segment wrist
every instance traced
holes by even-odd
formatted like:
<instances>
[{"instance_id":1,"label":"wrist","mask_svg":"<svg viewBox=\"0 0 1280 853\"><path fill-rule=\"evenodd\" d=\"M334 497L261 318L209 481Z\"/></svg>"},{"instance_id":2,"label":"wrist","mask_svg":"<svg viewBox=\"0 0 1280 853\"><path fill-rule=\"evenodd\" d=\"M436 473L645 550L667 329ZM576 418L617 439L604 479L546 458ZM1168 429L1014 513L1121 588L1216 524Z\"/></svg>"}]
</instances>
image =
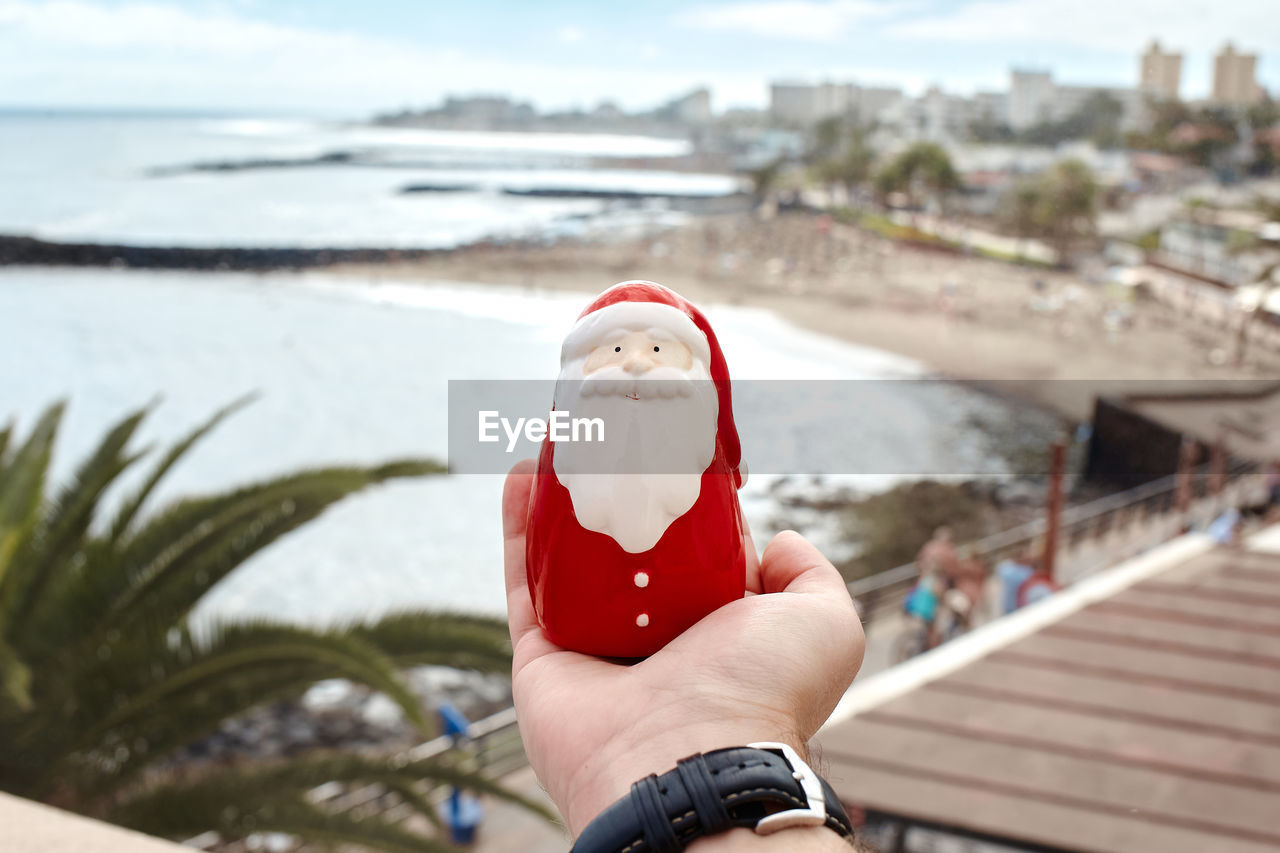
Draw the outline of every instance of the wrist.
<instances>
[{"instance_id":1,"label":"wrist","mask_svg":"<svg viewBox=\"0 0 1280 853\"><path fill-rule=\"evenodd\" d=\"M785 742L808 761L807 745L795 732L795 727L781 722L765 723L756 721L749 724L745 723L686 728L664 732L636 732L613 739L608 746L593 757L577 776L577 784L571 787L561 810L573 837L577 838L591 821L613 803L629 794L632 784L650 774L662 774L675 768L677 761L694 754L761 741Z\"/></svg>"},{"instance_id":2,"label":"wrist","mask_svg":"<svg viewBox=\"0 0 1280 853\"><path fill-rule=\"evenodd\" d=\"M575 836L574 853L617 853L643 846L651 850L684 850L696 848L695 853L801 850L813 853L836 850L832 840L842 843L853 836L853 826L836 793L789 744L779 742L759 742L715 749L682 758L673 769L637 779L628 794L615 800Z\"/></svg>"},{"instance_id":3,"label":"wrist","mask_svg":"<svg viewBox=\"0 0 1280 853\"><path fill-rule=\"evenodd\" d=\"M761 835L744 828L735 828L726 833L698 839L688 846L687 853L774 853L778 851L796 851L800 853L849 853L850 842L824 827L799 827L768 835Z\"/></svg>"}]
</instances>

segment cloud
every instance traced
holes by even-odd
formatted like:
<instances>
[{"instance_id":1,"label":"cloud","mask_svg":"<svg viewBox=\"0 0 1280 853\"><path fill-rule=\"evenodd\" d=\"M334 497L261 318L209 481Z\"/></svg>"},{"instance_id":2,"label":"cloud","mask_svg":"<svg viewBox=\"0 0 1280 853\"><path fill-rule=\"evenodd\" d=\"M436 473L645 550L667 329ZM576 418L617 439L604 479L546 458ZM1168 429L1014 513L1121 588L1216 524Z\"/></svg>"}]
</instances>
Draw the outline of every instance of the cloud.
<instances>
[{"instance_id":1,"label":"cloud","mask_svg":"<svg viewBox=\"0 0 1280 853\"><path fill-rule=\"evenodd\" d=\"M675 15L671 22L680 27L713 31L745 33L758 36L817 42L834 42L845 36L853 25L863 21L881 19L891 14L889 3L870 0L760 0L752 2L700 6Z\"/></svg>"},{"instance_id":2,"label":"cloud","mask_svg":"<svg viewBox=\"0 0 1280 853\"><path fill-rule=\"evenodd\" d=\"M252 18L252 9L192 8L143 0L116 4L101 0L0 0L0 103L31 105L278 109L283 108L338 114L431 104L447 93L503 92L550 107L587 105L608 97L630 108L647 107L703 84L732 101L762 101L764 88L758 73L707 73L666 64L662 67L570 64L561 56L527 59L491 52L266 22Z\"/></svg>"},{"instance_id":3,"label":"cloud","mask_svg":"<svg viewBox=\"0 0 1280 853\"><path fill-rule=\"evenodd\" d=\"M585 35L584 31L578 27L570 26L566 26L559 29L556 35L559 42L566 44L575 44L580 42L584 39Z\"/></svg>"},{"instance_id":4,"label":"cloud","mask_svg":"<svg viewBox=\"0 0 1280 853\"><path fill-rule=\"evenodd\" d=\"M271 50L288 49L303 41L313 44L322 35L327 46L337 48L352 41L340 34L325 34L250 20L215 11L197 15L172 6L146 2L131 3L115 8L79 0L58 0L42 3L17 1L0 3L0 22L14 35L50 44L76 46L93 49L161 49L208 54L249 56Z\"/></svg>"},{"instance_id":5,"label":"cloud","mask_svg":"<svg viewBox=\"0 0 1280 853\"><path fill-rule=\"evenodd\" d=\"M1157 36L1166 46L1199 53L1216 52L1228 38L1255 50L1280 44L1280 18L1274 0L1236 0L1232 2L1209 2L1205 0L1171 3L1167 0L977 0L947 13L917 16L889 24L884 33L892 37L929 41L980 44L1054 45L1135 54Z\"/></svg>"}]
</instances>

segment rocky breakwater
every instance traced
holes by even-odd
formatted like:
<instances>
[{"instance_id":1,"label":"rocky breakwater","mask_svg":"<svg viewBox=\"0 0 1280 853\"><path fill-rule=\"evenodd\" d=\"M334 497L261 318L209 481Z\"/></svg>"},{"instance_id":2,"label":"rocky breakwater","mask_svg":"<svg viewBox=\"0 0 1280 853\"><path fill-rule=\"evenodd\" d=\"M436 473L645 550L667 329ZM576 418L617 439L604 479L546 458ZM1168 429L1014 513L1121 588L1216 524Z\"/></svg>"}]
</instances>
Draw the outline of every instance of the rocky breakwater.
<instances>
[{"instance_id":1,"label":"rocky breakwater","mask_svg":"<svg viewBox=\"0 0 1280 853\"><path fill-rule=\"evenodd\" d=\"M156 247L85 243L50 242L22 236L0 235L0 265L81 266L118 268L235 271L302 269L344 264L370 264L415 261L432 257L448 250L414 249L407 250L363 248L339 249L313 248L234 248Z\"/></svg>"}]
</instances>

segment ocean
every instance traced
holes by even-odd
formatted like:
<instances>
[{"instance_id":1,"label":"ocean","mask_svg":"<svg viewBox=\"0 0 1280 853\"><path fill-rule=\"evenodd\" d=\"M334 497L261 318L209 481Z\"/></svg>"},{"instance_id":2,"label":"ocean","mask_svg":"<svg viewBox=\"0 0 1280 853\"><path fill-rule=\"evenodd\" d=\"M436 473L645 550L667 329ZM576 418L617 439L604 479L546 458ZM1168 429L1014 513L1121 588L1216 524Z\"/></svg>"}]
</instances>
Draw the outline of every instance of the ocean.
<instances>
[{"instance_id":1,"label":"ocean","mask_svg":"<svg viewBox=\"0 0 1280 853\"><path fill-rule=\"evenodd\" d=\"M229 487L303 466L446 455L449 379L553 379L563 334L592 295L439 282L376 281L314 273L245 274L0 267L0 421L13 418L21 436L50 401L70 401L54 460L55 482L66 478L114 419L152 400L157 404L141 436L150 445L170 442L227 402L254 391L259 399L220 428L174 471L156 501ZM444 247L487 236L555 237L569 227L613 227L629 216L651 226L674 211L582 199L541 199L506 195L501 187L654 187L693 194L733 191L726 177L585 166L603 155L679 156L688 146L679 140L536 134L451 134L264 119L8 115L0 116L0 231L49 239L153 245ZM404 607L446 608L499 614L504 610L498 517L501 476L453 475L392 483L355 496L257 556L219 585L196 612L197 621L259 617L328 624ZM760 309L706 305L735 379L867 379L922 376L923 365L812 334ZM981 451L979 436L955 431L967 411L988 411L1003 405L960 387L902 383L849 431L850 445L883 473L883 456L906 446L924 460ZM769 490L776 476L752 476L744 493L744 510L761 546L777 523L779 505ZM804 530L833 551L847 548L835 519L817 516ZM400 195L395 187L414 182L471 183L473 191ZM335 152L356 152L360 165L296 165ZM267 162L275 166L192 172L192 164ZM883 489L894 477L852 478L860 489Z\"/></svg>"},{"instance_id":2,"label":"ocean","mask_svg":"<svg viewBox=\"0 0 1280 853\"><path fill-rule=\"evenodd\" d=\"M689 153L688 141L598 134L494 133L423 130L289 119L0 113L0 234L19 234L51 241L194 247L446 248L486 238L537 239L606 231L629 231L679 224L686 216L661 200L626 201L511 195L513 191L582 190L700 197L729 195L741 187L733 176L625 167L629 158L670 158ZM405 188L425 186L440 191L405 193Z\"/></svg>"}]
</instances>

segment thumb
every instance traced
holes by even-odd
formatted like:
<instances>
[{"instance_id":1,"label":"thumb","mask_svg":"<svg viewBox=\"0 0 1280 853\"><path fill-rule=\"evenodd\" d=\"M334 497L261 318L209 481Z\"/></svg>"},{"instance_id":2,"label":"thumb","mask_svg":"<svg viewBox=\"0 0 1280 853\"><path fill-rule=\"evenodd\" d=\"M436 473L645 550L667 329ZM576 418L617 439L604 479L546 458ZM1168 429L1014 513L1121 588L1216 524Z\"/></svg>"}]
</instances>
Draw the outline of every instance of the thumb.
<instances>
[{"instance_id":1,"label":"thumb","mask_svg":"<svg viewBox=\"0 0 1280 853\"><path fill-rule=\"evenodd\" d=\"M833 595L849 598L848 590L840 574L818 549L795 531L783 531L775 536L763 553L760 566L761 584L764 593L780 592Z\"/></svg>"},{"instance_id":2,"label":"thumb","mask_svg":"<svg viewBox=\"0 0 1280 853\"><path fill-rule=\"evenodd\" d=\"M792 530L776 535L766 548L761 561L761 574L765 593L798 594L783 601L789 606L779 608L797 625L787 634L798 639L805 653L797 657L795 673L808 700L798 707L800 732L806 740L825 721L859 670L865 651L865 637L853 602L841 575L814 545Z\"/></svg>"}]
</instances>

